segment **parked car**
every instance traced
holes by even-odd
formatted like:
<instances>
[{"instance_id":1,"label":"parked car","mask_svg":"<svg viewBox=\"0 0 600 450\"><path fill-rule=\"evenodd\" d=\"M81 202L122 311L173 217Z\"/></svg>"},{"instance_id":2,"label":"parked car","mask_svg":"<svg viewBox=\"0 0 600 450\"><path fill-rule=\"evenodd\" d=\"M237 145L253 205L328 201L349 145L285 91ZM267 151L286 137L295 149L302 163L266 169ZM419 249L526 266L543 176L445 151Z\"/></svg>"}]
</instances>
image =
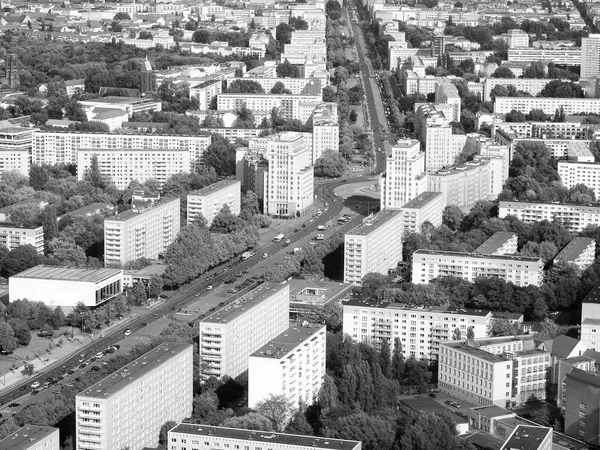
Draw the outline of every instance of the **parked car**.
<instances>
[{"instance_id":1,"label":"parked car","mask_svg":"<svg viewBox=\"0 0 600 450\"><path fill-rule=\"evenodd\" d=\"M129 336L132 332L130 329L126 329L128 330L125 330L124 334L126 335L124 336Z\"/></svg>"},{"instance_id":2,"label":"parked car","mask_svg":"<svg viewBox=\"0 0 600 450\"><path fill-rule=\"evenodd\" d=\"M31 384L31 388L34 389L38 388L40 385L40 383L36 381L37 382L35 382Z\"/></svg>"}]
</instances>

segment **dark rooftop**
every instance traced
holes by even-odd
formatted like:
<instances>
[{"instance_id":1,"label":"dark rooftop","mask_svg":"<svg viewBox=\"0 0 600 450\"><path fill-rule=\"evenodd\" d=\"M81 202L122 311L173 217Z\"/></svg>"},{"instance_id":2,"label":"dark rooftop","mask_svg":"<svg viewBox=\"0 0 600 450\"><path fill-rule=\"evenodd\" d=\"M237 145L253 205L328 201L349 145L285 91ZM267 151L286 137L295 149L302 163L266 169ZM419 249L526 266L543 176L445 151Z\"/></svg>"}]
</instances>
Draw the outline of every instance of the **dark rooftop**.
<instances>
[{"instance_id":1,"label":"dark rooftop","mask_svg":"<svg viewBox=\"0 0 600 450\"><path fill-rule=\"evenodd\" d=\"M381 226L392 220L400 215L402 211L396 210L385 209L370 218L363 219L363 223L357 226L353 229L346 233L346 236L367 235Z\"/></svg>"},{"instance_id":2,"label":"dark rooftop","mask_svg":"<svg viewBox=\"0 0 600 450\"><path fill-rule=\"evenodd\" d=\"M375 300L363 300L351 299L343 303L344 306L369 307L373 307L385 309L406 310L422 312L426 312L471 315L486 316L491 312L488 310L465 308L457 308L446 306L429 306L425 307L423 306L400 303L379 302Z\"/></svg>"},{"instance_id":3,"label":"dark rooftop","mask_svg":"<svg viewBox=\"0 0 600 450\"><path fill-rule=\"evenodd\" d=\"M420 194L415 198L411 200L402 207L402 209L419 209L433 201L437 198L441 197L442 193L440 192L431 192L427 191Z\"/></svg>"},{"instance_id":4,"label":"dark rooftop","mask_svg":"<svg viewBox=\"0 0 600 450\"><path fill-rule=\"evenodd\" d=\"M583 303L600 303L600 284L598 284L590 290L590 291L585 298L584 297Z\"/></svg>"},{"instance_id":5,"label":"dark rooftop","mask_svg":"<svg viewBox=\"0 0 600 450\"><path fill-rule=\"evenodd\" d=\"M38 265L12 276L11 278L27 278L70 281L96 283L100 282L115 275L122 273L121 269L115 269L103 268L99 269L77 268L71 268L56 266Z\"/></svg>"},{"instance_id":6,"label":"dark rooftop","mask_svg":"<svg viewBox=\"0 0 600 450\"><path fill-rule=\"evenodd\" d=\"M104 220L108 221L126 221L134 218L146 213L154 210L158 207L169 203L174 202L180 203L180 197L164 197L160 199L152 202L149 199L146 203L145 207L138 209L135 212L133 209L122 212L116 215ZM138 205L142 205L144 203L143 199L135 202L137 206Z\"/></svg>"},{"instance_id":7,"label":"dark rooftop","mask_svg":"<svg viewBox=\"0 0 600 450\"><path fill-rule=\"evenodd\" d=\"M595 239L591 238L583 237L576 237L569 242L560 252L555 258L557 260L562 260L566 262L574 262L588 246L595 243Z\"/></svg>"},{"instance_id":8,"label":"dark rooftop","mask_svg":"<svg viewBox=\"0 0 600 450\"><path fill-rule=\"evenodd\" d=\"M193 195L202 196L209 195L221 189L225 189L234 185L240 185L241 187L241 182L238 180L221 180L207 186L201 189L191 192L187 195Z\"/></svg>"},{"instance_id":9,"label":"dark rooftop","mask_svg":"<svg viewBox=\"0 0 600 450\"><path fill-rule=\"evenodd\" d=\"M26 425L0 441L0 450L27 450L39 445L39 442L48 437L56 431L57 447L59 438L58 432L58 428L44 426L30 425Z\"/></svg>"},{"instance_id":10,"label":"dark rooftop","mask_svg":"<svg viewBox=\"0 0 600 450\"><path fill-rule=\"evenodd\" d=\"M502 448L513 450L537 450L545 439L552 433L553 429L539 426L529 426L519 425L514 431Z\"/></svg>"},{"instance_id":11,"label":"dark rooftop","mask_svg":"<svg viewBox=\"0 0 600 450\"><path fill-rule=\"evenodd\" d=\"M26 226L5 222L1 222L0 224L0 228L14 228L23 229L34 230L42 227L42 225L36 226Z\"/></svg>"},{"instance_id":12,"label":"dark rooftop","mask_svg":"<svg viewBox=\"0 0 600 450\"><path fill-rule=\"evenodd\" d=\"M514 237L518 234L511 232L496 232L472 252L485 255L490 255L496 252L505 244Z\"/></svg>"},{"instance_id":13,"label":"dark rooftop","mask_svg":"<svg viewBox=\"0 0 600 450\"><path fill-rule=\"evenodd\" d=\"M574 380L579 381L583 383L594 385L600 388L600 376L594 372L590 372L574 368L565 376Z\"/></svg>"}]
</instances>

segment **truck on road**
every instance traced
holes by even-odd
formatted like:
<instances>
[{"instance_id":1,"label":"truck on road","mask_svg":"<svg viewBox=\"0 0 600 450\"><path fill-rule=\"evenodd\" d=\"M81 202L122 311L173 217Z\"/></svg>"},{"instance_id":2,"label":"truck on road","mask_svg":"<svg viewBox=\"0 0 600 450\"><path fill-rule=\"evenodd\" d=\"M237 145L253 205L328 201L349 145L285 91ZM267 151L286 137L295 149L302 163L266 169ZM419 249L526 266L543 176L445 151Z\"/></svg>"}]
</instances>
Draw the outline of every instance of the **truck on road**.
<instances>
[{"instance_id":1,"label":"truck on road","mask_svg":"<svg viewBox=\"0 0 600 450\"><path fill-rule=\"evenodd\" d=\"M281 233L274 237L273 242L279 242L285 237L283 233Z\"/></svg>"},{"instance_id":2,"label":"truck on road","mask_svg":"<svg viewBox=\"0 0 600 450\"><path fill-rule=\"evenodd\" d=\"M301 251L302 249L299 247L295 248L294 247L292 254L295 254Z\"/></svg>"}]
</instances>

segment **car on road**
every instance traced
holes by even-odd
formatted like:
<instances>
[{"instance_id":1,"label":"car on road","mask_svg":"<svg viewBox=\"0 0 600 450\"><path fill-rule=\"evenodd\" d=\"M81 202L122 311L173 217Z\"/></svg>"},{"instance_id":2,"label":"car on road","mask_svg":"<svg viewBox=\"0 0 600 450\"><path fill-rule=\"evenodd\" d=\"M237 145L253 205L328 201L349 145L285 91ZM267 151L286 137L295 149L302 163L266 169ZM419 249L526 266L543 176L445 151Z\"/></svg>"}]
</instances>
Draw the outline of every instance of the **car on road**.
<instances>
[{"instance_id":1,"label":"car on road","mask_svg":"<svg viewBox=\"0 0 600 450\"><path fill-rule=\"evenodd\" d=\"M445 403L456 408L460 408L461 405L458 403L450 400L446 400L448 401L445 401Z\"/></svg>"},{"instance_id":2,"label":"car on road","mask_svg":"<svg viewBox=\"0 0 600 450\"><path fill-rule=\"evenodd\" d=\"M214 286L210 285L205 289L210 290L214 289L213 288L213 287Z\"/></svg>"},{"instance_id":3,"label":"car on road","mask_svg":"<svg viewBox=\"0 0 600 450\"><path fill-rule=\"evenodd\" d=\"M291 241L290 239L286 239L285 242L286 245L288 245L292 242Z\"/></svg>"},{"instance_id":4,"label":"car on road","mask_svg":"<svg viewBox=\"0 0 600 450\"><path fill-rule=\"evenodd\" d=\"M39 389L35 389L31 391L31 395L37 395L40 391Z\"/></svg>"},{"instance_id":5,"label":"car on road","mask_svg":"<svg viewBox=\"0 0 600 450\"><path fill-rule=\"evenodd\" d=\"M194 297L198 297L201 295L198 293L194 295Z\"/></svg>"},{"instance_id":6,"label":"car on road","mask_svg":"<svg viewBox=\"0 0 600 450\"><path fill-rule=\"evenodd\" d=\"M120 349L120 345L118 344L114 344L112 347L116 350Z\"/></svg>"},{"instance_id":7,"label":"car on road","mask_svg":"<svg viewBox=\"0 0 600 450\"><path fill-rule=\"evenodd\" d=\"M125 330L124 334L125 336L129 336L132 332L130 329L126 329L128 330Z\"/></svg>"},{"instance_id":8,"label":"car on road","mask_svg":"<svg viewBox=\"0 0 600 450\"><path fill-rule=\"evenodd\" d=\"M104 356L104 352L101 351L99 352L94 356L97 358L102 358Z\"/></svg>"},{"instance_id":9,"label":"car on road","mask_svg":"<svg viewBox=\"0 0 600 450\"><path fill-rule=\"evenodd\" d=\"M34 389L38 388L40 385L40 383L36 381L37 382L35 382L31 384L31 388Z\"/></svg>"},{"instance_id":10,"label":"car on road","mask_svg":"<svg viewBox=\"0 0 600 450\"><path fill-rule=\"evenodd\" d=\"M17 402L13 402L9 404L6 406L10 408L15 408L21 406L21 404Z\"/></svg>"},{"instance_id":11,"label":"car on road","mask_svg":"<svg viewBox=\"0 0 600 450\"><path fill-rule=\"evenodd\" d=\"M70 375L74 373L75 373L76 369L77 368L74 368L70 370L66 373L68 373Z\"/></svg>"},{"instance_id":12,"label":"car on road","mask_svg":"<svg viewBox=\"0 0 600 450\"><path fill-rule=\"evenodd\" d=\"M267 259L269 256L267 252L266 251L263 255L263 259Z\"/></svg>"}]
</instances>

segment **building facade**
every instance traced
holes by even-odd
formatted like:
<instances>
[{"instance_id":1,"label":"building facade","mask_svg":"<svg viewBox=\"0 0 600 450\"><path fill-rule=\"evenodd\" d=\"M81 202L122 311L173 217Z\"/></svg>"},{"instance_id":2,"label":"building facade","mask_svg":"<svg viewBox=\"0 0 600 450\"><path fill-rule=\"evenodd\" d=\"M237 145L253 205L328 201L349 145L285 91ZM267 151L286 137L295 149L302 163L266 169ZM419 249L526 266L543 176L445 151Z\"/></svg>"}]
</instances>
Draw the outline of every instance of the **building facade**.
<instances>
[{"instance_id":1,"label":"building facade","mask_svg":"<svg viewBox=\"0 0 600 450\"><path fill-rule=\"evenodd\" d=\"M459 95L458 91L455 85L448 81L444 81L437 86L435 90L435 102L441 104L447 104L452 106L452 117L448 118L452 121L460 122L461 108L461 99Z\"/></svg>"},{"instance_id":2,"label":"building facade","mask_svg":"<svg viewBox=\"0 0 600 450\"><path fill-rule=\"evenodd\" d=\"M23 127L7 127L0 129L0 179L4 172L16 171L22 175L28 176L30 167L33 135L37 130L33 128Z\"/></svg>"},{"instance_id":3,"label":"building facade","mask_svg":"<svg viewBox=\"0 0 600 450\"><path fill-rule=\"evenodd\" d=\"M600 34L589 34L587 38L582 38L581 45L581 78L588 79L598 77L600 74Z\"/></svg>"},{"instance_id":4,"label":"building facade","mask_svg":"<svg viewBox=\"0 0 600 450\"><path fill-rule=\"evenodd\" d=\"M289 327L289 301L290 293L288 284L265 284L240 297L232 296L228 302L228 306L221 308L202 320L199 325L200 335L200 377L205 380L212 376L219 378L225 375L234 378L248 371L248 357Z\"/></svg>"},{"instance_id":5,"label":"building facade","mask_svg":"<svg viewBox=\"0 0 600 450\"><path fill-rule=\"evenodd\" d=\"M446 205L443 202L443 195L439 192L433 192L427 191L419 195L404 205L400 210L402 213L402 220L404 233L413 232L411 233L420 232L422 226L426 221L435 227L442 225L442 214Z\"/></svg>"},{"instance_id":6,"label":"building facade","mask_svg":"<svg viewBox=\"0 0 600 450\"><path fill-rule=\"evenodd\" d=\"M600 414L600 374L597 372L592 372L576 368L574 368L567 374L563 383L563 394L564 426L565 434L574 437L587 443L596 446L600 444L600 424L597 419Z\"/></svg>"},{"instance_id":7,"label":"building facade","mask_svg":"<svg viewBox=\"0 0 600 450\"><path fill-rule=\"evenodd\" d=\"M211 102L216 96L222 92L222 82L220 77L214 77L216 78L209 79L189 88L189 96L190 100L194 98L198 100L198 109L202 111L206 111L210 109Z\"/></svg>"},{"instance_id":8,"label":"building facade","mask_svg":"<svg viewBox=\"0 0 600 450\"><path fill-rule=\"evenodd\" d=\"M389 270L395 270L402 259L402 211L388 209L380 212L376 215L365 218L362 223L344 235L344 282L360 285L364 276L370 273L379 273L387 276Z\"/></svg>"},{"instance_id":9,"label":"building facade","mask_svg":"<svg viewBox=\"0 0 600 450\"><path fill-rule=\"evenodd\" d=\"M579 66L582 62L582 49L578 47L537 48L531 47L526 48L508 48L508 62L525 62L532 63L538 61L551 61L556 64L567 65L571 66L575 65Z\"/></svg>"},{"instance_id":10,"label":"building facade","mask_svg":"<svg viewBox=\"0 0 600 450\"><path fill-rule=\"evenodd\" d=\"M239 215L241 206L241 182L237 180L223 180L205 187L200 190L192 192L187 196L187 221L188 225L193 222L198 214L201 214L207 222L207 226L210 227L214 218L226 204L233 215Z\"/></svg>"},{"instance_id":11,"label":"building facade","mask_svg":"<svg viewBox=\"0 0 600 450\"><path fill-rule=\"evenodd\" d=\"M155 259L175 240L180 229L180 198L164 198L160 199L133 201L131 210L126 211L104 220L104 251L105 266L118 265L122 266L128 262L142 258Z\"/></svg>"},{"instance_id":12,"label":"building facade","mask_svg":"<svg viewBox=\"0 0 600 450\"><path fill-rule=\"evenodd\" d=\"M566 188L570 189L579 184L583 184L594 191L596 198L600 198L600 163L590 162L564 161L558 161L558 172L562 182Z\"/></svg>"},{"instance_id":13,"label":"building facade","mask_svg":"<svg viewBox=\"0 0 600 450\"><path fill-rule=\"evenodd\" d=\"M279 116L287 120L296 119L304 123L309 119L315 109L313 108L309 111L305 111L300 105L304 103L314 103L318 104L322 102L322 96L320 92L318 94L312 95L264 94L218 94L217 107L218 111L236 111L240 109L244 106L254 112L270 112L273 108L277 108Z\"/></svg>"},{"instance_id":14,"label":"building facade","mask_svg":"<svg viewBox=\"0 0 600 450\"><path fill-rule=\"evenodd\" d=\"M600 114L600 99L596 98L559 98L537 97L497 97L494 103L494 112L500 114L506 114L514 110L527 114L533 109L538 109L542 111L547 115L551 115L555 114L557 110L563 111L565 115L572 115L582 113L587 113Z\"/></svg>"},{"instance_id":15,"label":"building facade","mask_svg":"<svg viewBox=\"0 0 600 450\"><path fill-rule=\"evenodd\" d=\"M193 346L189 344L163 343L122 368L118 371L86 389L76 396L76 450L109 450L125 448L132 450L141 450L146 447L153 447L157 445L161 427L168 421L178 422L191 415L193 399Z\"/></svg>"},{"instance_id":16,"label":"building facade","mask_svg":"<svg viewBox=\"0 0 600 450\"><path fill-rule=\"evenodd\" d=\"M594 262L596 255L596 242L594 238L576 237L566 245L554 259L554 263L573 264L581 271L583 271Z\"/></svg>"},{"instance_id":17,"label":"building facade","mask_svg":"<svg viewBox=\"0 0 600 450\"><path fill-rule=\"evenodd\" d=\"M313 136L311 165L314 165L315 161L322 156L324 152L328 150L339 151L339 133L338 108L336 103L321 103L314 111L312 119L313 121L313 127L312 136Z\"/></svg>"},{"instance_id":18,"label":"building facade","mask_svg":"<svg viewBox=\"0 0 600 450\"><path fill-rule=\"evenodd\" d=\"M283 395L292 404L295 409L305 405L313 404L317 398L325 375L326 334L326 327L322 325L311 325L301 326L297 325L290 328L250 355L248 362L248 407L255 408L258 403L264 401L271 395Z\"/></svg>"},{"instance_id":19,"label":"building facade","mask_svg":"<svg viewBox=\"0 0 600 450\"><path fill-rule=\"evenodd\" d=\"M61 446L59 428L34 425L27 425L20 428L0 441L0 450L60 450Z\"/></svg>"},{"instance_id":20,"label":"building facade","mask_svg":"<svg viewBox=\"0 0 600 450\"><path fill-rule=\"evenodd\" d=\"M24 245L32 245L39 255L44 253L44 234L42 226L35 227L25 226L20 226L8 223L0 223L0 245L2 245L10 251Z\"/></svg>"}]
</instances>

